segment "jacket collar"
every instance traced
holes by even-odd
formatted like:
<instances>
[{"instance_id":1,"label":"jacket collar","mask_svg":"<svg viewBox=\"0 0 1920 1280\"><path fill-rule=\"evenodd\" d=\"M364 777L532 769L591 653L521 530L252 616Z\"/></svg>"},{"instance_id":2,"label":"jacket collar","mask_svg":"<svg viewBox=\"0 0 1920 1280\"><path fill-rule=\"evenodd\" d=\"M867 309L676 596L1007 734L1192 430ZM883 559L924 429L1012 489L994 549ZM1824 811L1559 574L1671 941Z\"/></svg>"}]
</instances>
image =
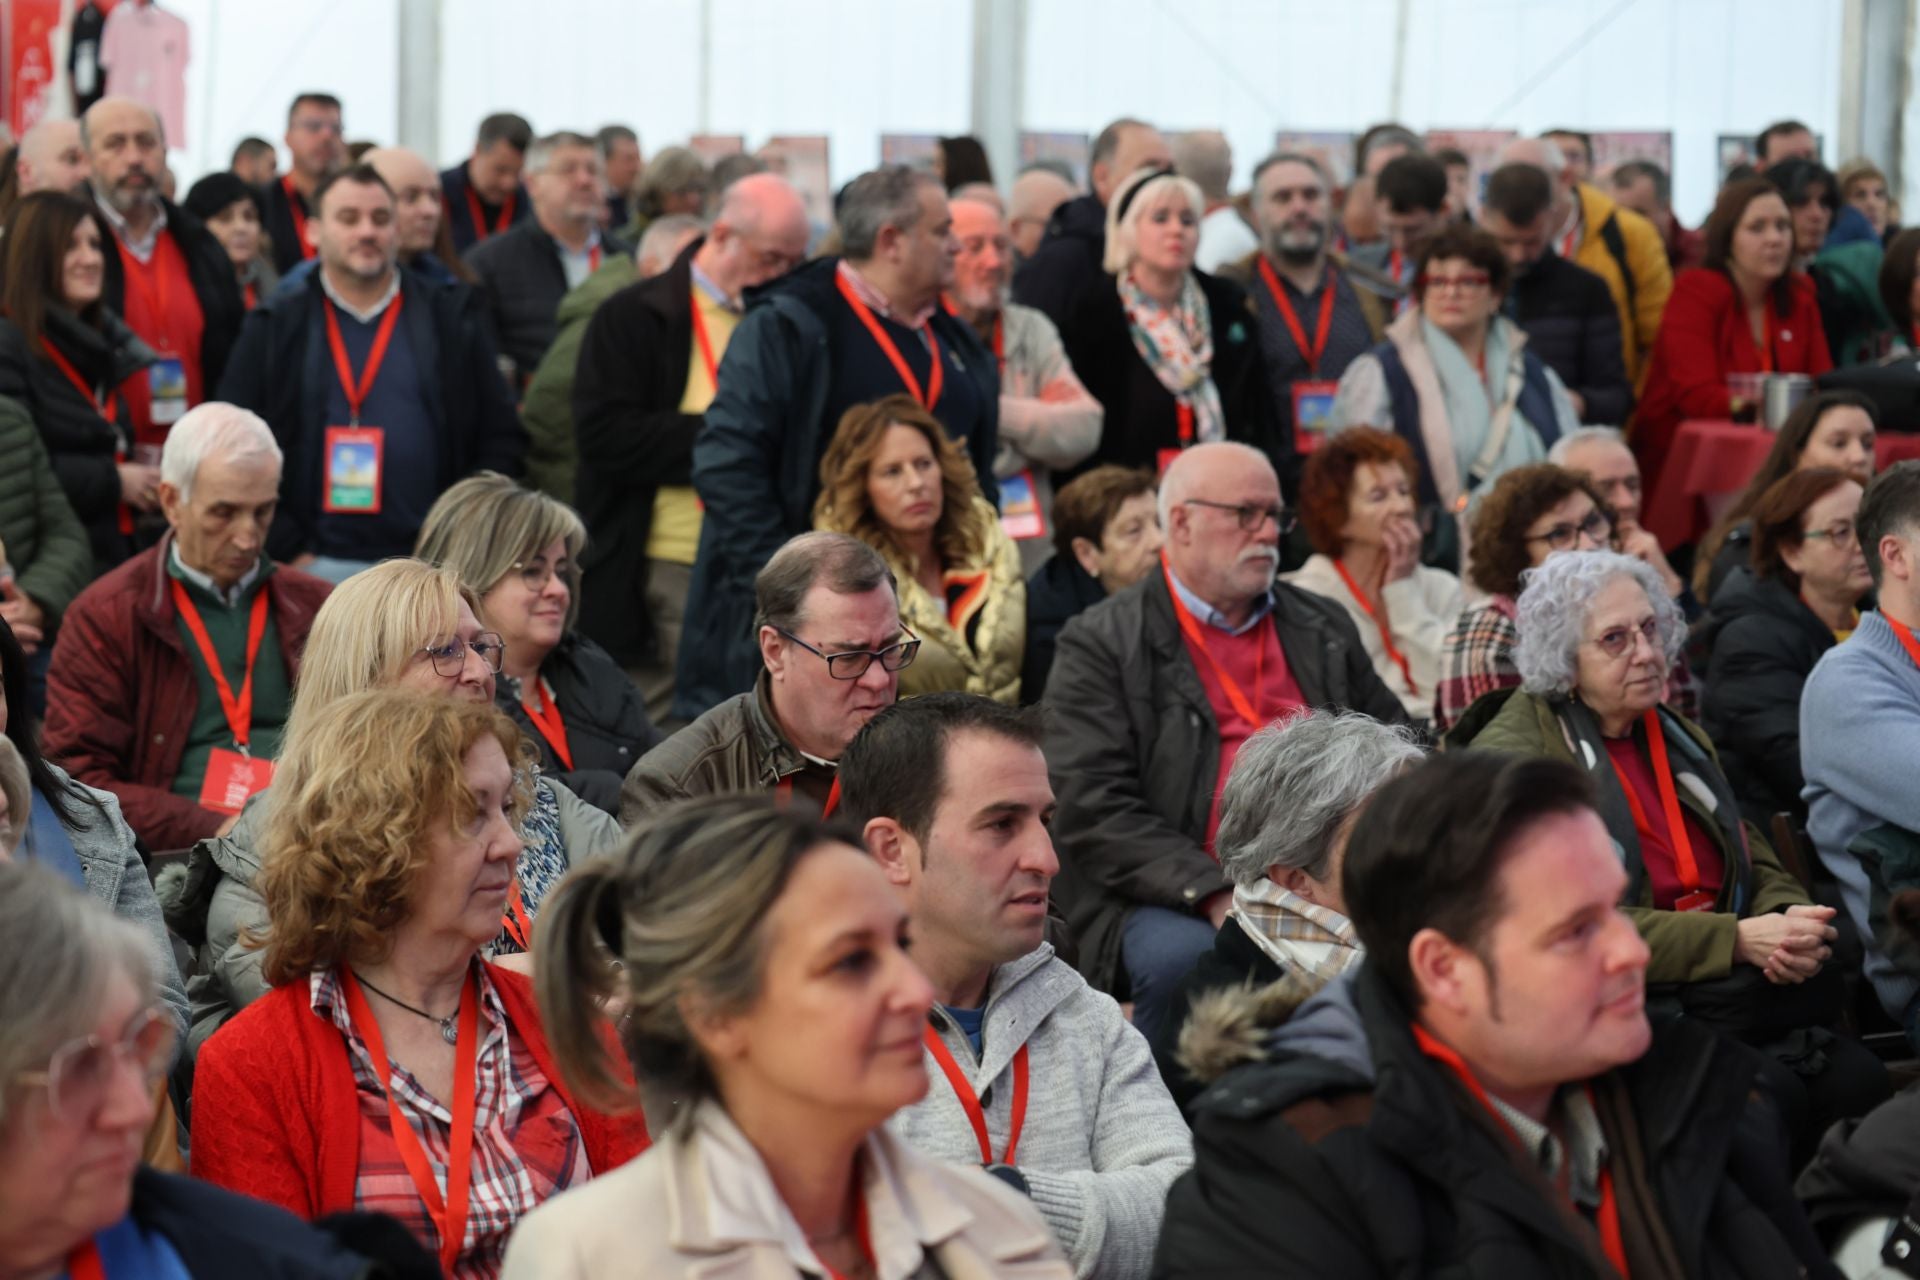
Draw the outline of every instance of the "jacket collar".
<instances>
[{"instance_id":1,"label":"jacket collar","mask_svg":"<svg viewBox=\"0 0 1920 1280\"><path fill-rule=\"evenodd\" d=\"M1275 626L1288 667L1308 705L1322 705L1326 695L1326 669L1323 653L1329 641L1321 613L1300 603L1300 590L1278 579L1271 588L1272 606L1264 624ZM1144 640L1155 656L1157 668L1166 672L1180 693L1211 719L1213 713L1203 685L1184 646L1164 573L1155 572L1126 590L1141 592Z\"/></svg>"},{"instance_id":2,"label":"jacket collar","mask_svg":"<svg viewBox=\"0 0 1920 1280\"><path fill-rule=\"evenodd\" d=\"M766 763L763 772L770 771L771 775L762 779L768 785L808 767L808 759L781 734L771 703L771 683L769 675L763 668L756 680L753 692L745 702L745 714L757 757Z\"/></svg>"},{"instance_id":3,"label":"jacket collar","mask_svg":"<svg viewBox=\"0 0 1920 1280\"><path fill-rule=\"evenodd\" d=\"M1086 986L1083 978L1056 956L1052 945L1044 942L1022 957L997 967L989 979L982 1021L982 1048L977 1077L982 1081L995 1080L1053 1011ZM963 1038L956 1022L937 1004L928 1017L940 1031Z\"/></svg>"}]
</instances>

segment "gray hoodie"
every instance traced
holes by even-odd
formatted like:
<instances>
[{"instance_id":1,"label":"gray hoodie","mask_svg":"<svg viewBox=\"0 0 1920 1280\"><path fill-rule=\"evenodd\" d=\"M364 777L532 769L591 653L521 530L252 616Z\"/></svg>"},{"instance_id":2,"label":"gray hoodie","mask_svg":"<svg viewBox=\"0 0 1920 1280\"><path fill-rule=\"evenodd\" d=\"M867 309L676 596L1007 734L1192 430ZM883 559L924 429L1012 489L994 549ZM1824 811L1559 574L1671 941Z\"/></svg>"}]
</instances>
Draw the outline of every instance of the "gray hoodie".
<instances>
[{"instance_id":1,"label":"gray hoodie","mask_svg":"<svg viewBox=\"0 0 1920 1280\"><path fill-rule=\"evenodd\" d=\"M995 970L988 985L980 1058L952 1019L936 1006L932 1024L982 1103L995 1159L1004 1152L1011 1122L1013 1059L1023 1045L1029 1049L1029 1096L1015 1160L1041 1213L1073 1263L1077 1276L1119 1280L1148 1276L1169 1186L1193 1162L1190 1132L1157 1072L1146 1041L1124 1018L1118 1006L1042 945L1033 952ZM946 1075L928 1052L929 1094L890 1120L894 1133L925 1154L968 1166L982 1163L976 1134Z\"/></svg>"}]
</instances>

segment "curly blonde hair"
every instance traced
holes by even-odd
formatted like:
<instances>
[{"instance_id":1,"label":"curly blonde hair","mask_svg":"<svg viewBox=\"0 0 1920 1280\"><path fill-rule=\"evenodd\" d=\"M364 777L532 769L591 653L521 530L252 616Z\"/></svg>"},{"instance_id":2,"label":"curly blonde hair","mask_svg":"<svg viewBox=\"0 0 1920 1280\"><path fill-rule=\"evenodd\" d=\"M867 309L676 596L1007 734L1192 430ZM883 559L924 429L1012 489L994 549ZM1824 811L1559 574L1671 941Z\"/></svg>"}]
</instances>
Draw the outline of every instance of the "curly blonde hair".
<instances>
[{"instance_id":1,"label":"curly blonde hair","mask_svg":"<svg viewBox=\"0 0 1920 1280\"><path fill-rule=\"evenodd\" d=\"M915 560L873 510L868 490L869 473L888 429L896 425L916 429L927 439L942 473L942 507L933 542L946 567L971 563L985 554L990 534L974 498L978 492L977 474L969 458L952 442L942 424L910 396L898 394L850 408L841 418L820 465L821 491L814 508L815 529L851 534L896 563L917 570Z\"/></svg>"},{"instance_id":2,"label":"curly blonde hair","mask_svg":"<svg viewBox=\"0 0 1920 1280\"><path fill-rule=\"evenodd\" d=\"M298 738L289 738L276 768L257 886L267 905L270 927L265 940L264 977L275 987L339 965L377 963L390 951L393 933L413 912L413 895L440 830L462 830L474 817L477 804L465 781L465 756L486 737L499 742L515 772L510 815L517 830L532 801L534 753L512 721L491 705L409 690L377 689L350 694L333 701L312 719Z\"/></svg>"}]
</instances>

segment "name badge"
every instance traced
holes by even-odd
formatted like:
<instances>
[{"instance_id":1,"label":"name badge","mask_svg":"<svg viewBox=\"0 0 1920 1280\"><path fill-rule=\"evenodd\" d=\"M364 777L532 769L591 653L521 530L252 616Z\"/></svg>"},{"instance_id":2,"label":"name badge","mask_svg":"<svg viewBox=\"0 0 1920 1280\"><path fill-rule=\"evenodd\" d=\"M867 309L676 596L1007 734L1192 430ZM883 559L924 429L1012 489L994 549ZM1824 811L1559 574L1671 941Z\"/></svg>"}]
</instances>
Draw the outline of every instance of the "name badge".
<instances>
[{"instance_id":1,"label":"name badge","mask_svg":"<svg viewBox=\"0 0 1920 1280\"><path fill-rule=\"evenodd\" d=\"M1716 910L1716 894L1703 890L1679 895L1674 902L1673 909L1677 912L1712 912Z\"/></svg>"},{"instance_id":2,"label":"name badge","mask_svg":"<svg viewBox=\"0 0 1920 1280\"><path fill-rule=\"evenodd\" d=\"M176 357L163 356L147 369L152 421L155 425L170 425L183 416L187 409L188 386L183 362Z\"/></svg>"},{"instance_id":3,"label":"name badge","mask_svg":"<svg viewBox=\"0 0 1920 1280\"><path fill-rule=\"evenodd\" d=\"M1296 381L1291 385L1295 447L1300 454L1312 452L1324 439L1332 418L1333 407L1338 388L1337 381L1318 380L1314 381Z\"/></svg>"},{"instance_id":4,"label":"name badge","mask_svg":"<svg viewBox=\"0 0 1920 1280\"><path fill-rule=\"evenodd\" d=\"M322 510L330 514L377 514L381 509L384 433L382 428L361 426L331 426L326 429L324 440L324 472Z\"/></svg>"},{"instance_id":5,"label":"name badge","mask_svg":"<svg viewBox=\"0 0 1920 1280\"><path fill-rule=\"evenodd\" d=\"M1047 533L1045 519L1038 500L1035 477L1029 468L999 481L1001 519L1004 531L1014 540L1026 540L1044 537Z\"/></svg>"},{"instance_id":6,"label":"name badge","mask_svg":"<svg viewBox=\"0 0 1920 1280\"><path fill-rule=\"evenodd\" d=\"M216 748L211 752L199 800L203 807L222 813L238 813L250 796L270 786L274 769L273 762L244 755L232 750Z\"/></svg>"}]
</instances>

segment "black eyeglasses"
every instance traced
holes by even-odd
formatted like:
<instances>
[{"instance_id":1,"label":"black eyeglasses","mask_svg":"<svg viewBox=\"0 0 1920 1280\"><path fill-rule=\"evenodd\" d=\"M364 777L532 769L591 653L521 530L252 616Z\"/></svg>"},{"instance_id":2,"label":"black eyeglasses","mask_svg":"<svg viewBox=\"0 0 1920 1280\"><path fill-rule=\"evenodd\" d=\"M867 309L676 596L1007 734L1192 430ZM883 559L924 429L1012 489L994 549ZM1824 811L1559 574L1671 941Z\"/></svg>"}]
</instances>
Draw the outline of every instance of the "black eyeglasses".
<instances>
[{"instance_id":1,"label":"black eyeglasses","mask_svg":"<svg viewBox=\"0 0 1920 1280\"><path fill-rule=\"evenodd\" d=\"M1235 515L1239 528L1244 531L1256 530L1268 519L1273 520L1280 535L1285 536L1295 528L1295 517L1282 506L1250 504L1236 505L1201 499L1182 499L1182 505L1196 505L1231 512Z\"/></svg>"},{"instance_id":2,"label":"black eyeglasses","mask_svg":"<svg viewBox=\"0 0 1920 1280\"><path fill-rule=\"evenodd\" d=\"M1584 534L1597 543L1605 543L1610 536L1613 524L1609 516L1603 511L1595 509L1580 523L1565 522L1552 526L1542 534L1526 537L1527 542L1545 541L1552 550L1564 550L1574 546L1580 534Z\"/></svg>"},{"instance_id":3,"label":"black eyeglasses","mask_svg":"<svg viewBox=\"0 0 1920 1280\"><path fill-rule=\"evenodd\" d=\"M883 649L867 651L854 650L828 654L801 639L786 629L775 627L778 633L808 651L822 658L827 664L829 674L833 679L856 680L866 673L875 659L879 660L886 671L896 672L910 665L917 653L921 641L907 632L909 638Z\"/></svg>"},{"instance_id":4,"label":"black eyeglasses","mask_svg":"<svg viewBox=\"0 0 1920 1280\"><path fill-rule=\"evenodd\" d=\"M449 679L459 676L464 669L467 649L478 655L491 671L497 674L501 669L505 646L500 635L490 632L483 632L475 635L470 642L463 642L457 637L439 646L425 646L416 652L428 655L436 674Z\"/></svg>"}]
</instances>

